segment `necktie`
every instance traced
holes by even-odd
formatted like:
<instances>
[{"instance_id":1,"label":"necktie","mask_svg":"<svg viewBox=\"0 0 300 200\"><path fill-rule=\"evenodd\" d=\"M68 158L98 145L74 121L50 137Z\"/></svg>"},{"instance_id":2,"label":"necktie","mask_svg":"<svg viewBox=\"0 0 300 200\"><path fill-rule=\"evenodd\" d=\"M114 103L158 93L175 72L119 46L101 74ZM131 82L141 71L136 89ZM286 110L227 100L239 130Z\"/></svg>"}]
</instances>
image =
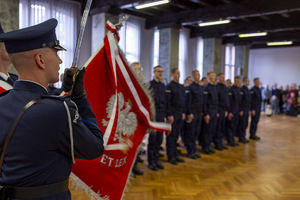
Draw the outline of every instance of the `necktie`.
<instances>
[{"instance_id":1,"label":"necktie","mask_svg":"<svg viewBox=\"0 0 300 200\"><path fill-rule=\"evenodd\" d=\"M14 82L11 78L12 77L8 77L7 81L12 87Z\"/></svg>"}]
</instances>

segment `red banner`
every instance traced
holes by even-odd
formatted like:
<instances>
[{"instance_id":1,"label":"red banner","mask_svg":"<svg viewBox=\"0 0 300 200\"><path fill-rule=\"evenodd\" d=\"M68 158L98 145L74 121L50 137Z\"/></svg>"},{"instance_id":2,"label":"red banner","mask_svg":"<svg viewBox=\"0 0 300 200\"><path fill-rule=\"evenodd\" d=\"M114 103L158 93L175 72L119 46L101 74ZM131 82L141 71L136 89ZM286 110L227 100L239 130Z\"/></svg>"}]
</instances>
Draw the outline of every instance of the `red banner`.
<instances>
[{"instance_id":1,"label":"red banner","mask_svg":"<svg viewBox=\"0 0 300 200\"><path fill-rule=\"evenodd\" d=\"M114 27L108 23L110 27L109 31L104 39L104 43L88 61L86 65L86 72L84 77L86 93L92 108L97 118L98 125L104 134L104 142L105 150L103 155L99 158L91 161L81 160L77 159L72 171L79 178L99 196L113 200L121 199L139 146L147 129L152 128L161 131L170 131L171 127L169 124L151 122L150 103L149 98L142 87L136 79L121 54L113 33Z\"/></svg>"}]
</instances>

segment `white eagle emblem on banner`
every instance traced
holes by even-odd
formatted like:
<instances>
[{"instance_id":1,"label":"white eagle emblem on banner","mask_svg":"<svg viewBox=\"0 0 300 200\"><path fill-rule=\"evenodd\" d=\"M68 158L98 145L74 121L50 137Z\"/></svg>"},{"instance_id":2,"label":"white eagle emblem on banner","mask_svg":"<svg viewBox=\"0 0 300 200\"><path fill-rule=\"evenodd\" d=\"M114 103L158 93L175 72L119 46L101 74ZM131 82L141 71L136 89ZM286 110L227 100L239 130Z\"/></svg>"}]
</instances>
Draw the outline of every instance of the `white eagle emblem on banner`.
<instances>
[{"instance_id":1,"label":"white eagle emblem on banner","mask_svg":"<svg viewBox=\"0 0 300 200\"><path fill-rule=\"evenodd\" d=\"M130 111L132 107L130 103L131 102L126 102L125 103L123 94L121 93L122 92L118 93L118 115L117 126L114 138L114 141L118 140L120 144L124 142L123 136L127 137L133 135L137 127L137 117L135 113L133 112L128 112ZM116 96L117 95L112 95L107 103L106 114L107 112L107 118L110 119L113 111L113 106ZM104 120L103 118L102 121L103 126L107 126L109 121Z\"/></svg>"}]
</instances>

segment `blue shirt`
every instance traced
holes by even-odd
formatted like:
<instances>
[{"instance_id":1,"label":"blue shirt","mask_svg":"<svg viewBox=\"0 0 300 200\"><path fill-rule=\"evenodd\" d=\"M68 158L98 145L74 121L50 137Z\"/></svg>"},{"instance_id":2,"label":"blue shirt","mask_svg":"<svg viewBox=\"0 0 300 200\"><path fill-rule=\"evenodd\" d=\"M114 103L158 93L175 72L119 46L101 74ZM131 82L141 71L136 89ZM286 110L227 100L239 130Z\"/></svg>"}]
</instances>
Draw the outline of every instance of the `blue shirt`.
<instances>
[{"instance_id":1,"label":"blue shirt","mask_svg":"<svg viewBox=\"0 0 300 200\"><path fill-rule=\"evenodd\" d=\"M69 176L73 165L71 154L70 135L67 111L63 102L66 102L71 118L71 125L73 130L74 150L75 158L86 159L94 159L102 155L104 149L103 146L102 134L97 125L96 119L86 98L80 99L74 103L67 97L61 97L49 96L47 90L42 86L36 83L28 81L16 81L12 90L1 95L0 100L1 113L0 114L0 152L2 150L5 138L17 116L26 104L32 100L41 97L42 99L27 110L21 119L8 145L2 168L2 173L0 179L0 184L21 187L39 186L56 183L66 180ZM70 199L70 191L61 194L43 199L53 199L61 200Z\"/></svg>"}]
</instances>

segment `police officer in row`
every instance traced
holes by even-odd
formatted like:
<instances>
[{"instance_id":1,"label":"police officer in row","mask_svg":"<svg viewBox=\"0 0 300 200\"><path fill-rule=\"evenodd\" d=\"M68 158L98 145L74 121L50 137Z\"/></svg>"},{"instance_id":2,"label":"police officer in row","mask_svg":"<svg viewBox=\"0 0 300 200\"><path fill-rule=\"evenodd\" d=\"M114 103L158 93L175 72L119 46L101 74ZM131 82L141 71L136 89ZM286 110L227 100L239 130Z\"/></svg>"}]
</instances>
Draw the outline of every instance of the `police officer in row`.
<instances>
[{"instance_id":1,"label":"police officer in row","mask_svg":"<svg viewBox=\"0 0 300 200\"><path fill-rule=\"evenodd\" d=\"M239 115L242 115L242 112L239 112L240 96L240 91L241 81L240 77L236 76L234 79L234 83L232 87L230 87L229 92L229 109L227 119L227 139L228 145L233 147L235 146L239 146L239 144L235 142L234 136L235 138L239 120Z\"/></svg>"},{"instance_id":2,"label":"police officer in row","mask_svg":"<svg viewBox=\"0 0 300 200\"><path fill-rule=\"evenodd\" d=\"M219 73L217 76L217 80L218 82L216 86L218 91L219 104L218 109L219 116L217 120L217 124L215 136L214 137L215 149L221 151L225 149L228 149L228 147L224 146L223 143L223 139L225 136L226 132L225 121L226 123L226 118L228 114L229 104L228 89L225 84L225 78L224 73Z\"/></svg>"},{"instance_id":3,"label":"police officer in row","mask_svg":"<svg viewBox=\"0 0 300 200\"><path fill-rule=\"evenodd\" d=\"M180 162L185 162L183 159L178 156L177 147L177 141L181 130L183 119L184 121L186 117L185 114L185 89L183 85L179 83L179 81L180 73L178 69L174 68L171 72L172 81L167 85L166 90L166 109L168 122L172 124L172 129L169 135L167 135L167 139L166 143L167 149L168 162L172 164L177 165L179 161Z\"/></svg>"},{"instance_id":4,"label":"police officer in row","mask_svg":"<svg viewBox=\"0 0 300 200\"><path fill-rule=\"evenodd\" d=\"M6 50L5 46L3 42L0 42L0 93L12 89L13 84L18 78L18 76L14 74L7 72L9 71L9 67L11 63L10 59ZM3 29L0 22L0 34L3 33L4 33Z\"/></svg>"},{"instance_id":5,"label":"police officer in row","mask_svg":"<svg viewBox=\"0 0 300 200\"><path fill-rule=\"evenodd\" d=\"M150 81L151 89L152 89L155 103L155 120L158 122L166 122L166 105L165 90L165 86L160 80L162 79L163 75L163 67L161 66L156 66L153 71L154 75L154 80ZM152 170L156 171L159 169L164 169L164 167L159 161L159 152L163 139L163 133L161 132L152 132L149 134L148 143L148 168Z\"/></svg>"},{"instance_id":6,"label":"police officer in row","mask_svg":"<svg viewBox=\"0 0 300 200\"><path fill-rule=\"evenodd\" d=\"M254 78L254 85L251 89L250 91L251 95L251 108L250 106L251 111L251 115L250 134L250 139L256 140L260 140L260 137L256 136L257 126L259 121L260 115L262 98L260 88L259 89L260 82L259 78Z\"/></svg>"},{"instance_id":7,"label":"police officer in row","mask_svg":"<svg viewBox=\"0 0 300 200\"><path fill-rule=\"evenodd\" d=\"M204 117L203 131L202 138L202 149L201 151L205 154L211 154L216 152L210 148L211 143L214 135L216 131L217 119L219 115L218 112L218 106L219 102L218 95L218 91L216 85L216 76L215 72L208 72L207 75L209 82L204 88L204 93L205 97L204 104L204 109L203 113Z\"/></svg>"},{"instance_id":8,"label":"police officer in row","mask_svg":"<svg viewBox=\"0 0 300 200\"><path fill-rule=\"evenodd\" d=\"M185 138L184 142L187 149L188 155L188 157L194 159L202 157L200 155L196 153L197 149L196 146L196 142L200 134L200 130L202 121L202 114L204 102L204 98L202 86L200 84L200 74L198 70L193 70L192 73L193 82L192 83L188 88L188 92L186 94L186 117L187 115L185 134L184 138Z\"/></svg>"},{"instance_id":9,"label":"police officer in row","mask_svg":"<svg viewBox=\"0 0 300 200\"><path fill-rule=\"evenodd\" d=\"M85 94L83 80L85 69L78 72L71 97L61 97L49 96L46 88L49 83L58 82L59 66L62 62L57 52L64 49L56 38L55 30L57 19L51 19L37 25L14 31L0 34L0 41L4 42L9 56L19 75L19 80L14 83L13 89L1 94L0 101L1 110L0 115L0 152L5 154L4 161L0 167L1 171L0 184L4 187L0 196L4 199L19 199L68 200L72 199L68 188L68 180L75 158L86 159L94 159L102 155L104 149L102 135ZM71 89L73 84L73 76L77 71L68 69L65 74L63 88L66 92ZM14 121L23 114L18 123L13 125ZM10 140L6 139L9 132L12 136ZM5 150L4 143L8 144ZM29 108L24 112L25 106Z\"/></svg>"},{"instance_id":10,"label":"police officer in row","mask_svg":"<svg viewBox=\"0 0 300 200\"><path fill-rule=\"evenodd\" d=\"M240 129L239 127L238 134L239 142L243 143L247 143L250 141L246 139L246 130L248 126L249 114L250 110L251 96L250 91L248 88L250 82L248 77L244 77L243 80L243 85L240 90L241 99L239 109L241 113L242 111L242 116L240 116L239 125Z\"/></svg>"}]
</instances>

